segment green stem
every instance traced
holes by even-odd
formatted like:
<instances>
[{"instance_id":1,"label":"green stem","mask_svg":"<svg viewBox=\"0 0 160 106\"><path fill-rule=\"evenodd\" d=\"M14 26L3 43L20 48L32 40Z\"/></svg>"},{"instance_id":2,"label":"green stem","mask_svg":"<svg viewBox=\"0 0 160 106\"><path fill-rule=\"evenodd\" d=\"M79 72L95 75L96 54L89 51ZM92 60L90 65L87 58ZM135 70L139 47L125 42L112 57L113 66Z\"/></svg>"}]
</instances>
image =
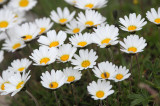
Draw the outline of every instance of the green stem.
<instances>
[{"instance_id":1,"label":"green stem","mask_svg":"<svg viewBox=\"0 0 160 106\"><path fill-rule=\"evenodd\" d=\"M101 99L100 102L99 106L103 106L102 101Z\"/></svg>"},{"instance_id":2,"label":"green stem","mask_svg":"<svg viewBox=\"0 0 160 106\"><path fill-rule=\"evenodd\" d=\"M78 106L77 98L74 85L72 84L71 83L72 88L72 92L74 97L74 99L76 106Z\"/></svg>"},{"instance_id":3,"label":"green stem","mask_svg":"<svg viewBox=\"0 0 160 106\"><path fill-rule=\"evenodd\" d=\"M27 90L24 91L31 97L34 102L35 102L36 106L39 106L39 104L37 100L32 94L33 93L31 93Z\"/></svg>"},{"instance_id":4,"label":"green stem","mask_svg":"<svg viewBox=\"0 0 160 106\"><path fill-rule=\"evenodd\" d=\"M54 91L54 95L56 99L57 105L60 106L60 101L59 101L57 96L56 91Z\"/></svg>"},{"instance_id":5,"label":"green stem","mask_svg":"<svg viewBox=\"0 0 160 106\"><path fill-rule=\"evenodd\" d=\"M114 62L113 52L112 51L110 47L108 49L110 56L111 61Z\"/></svg>"},{"instance_id":6,"label":"green stem","mask_svg":"<svg viewBox=\"0 0 160 106\"><path fill-rule=\"evenodd\" d=\"M133 60L133 56L131 56L130 69L131 75L133 75L132 68ZM130 77L130 91L132 91L132 77Z\"/></svg>"},{"instance_id":7,"label":"green stem","mask_svg":"<svg viewBox=\"0 0 160 106\"><path fill-rule=\"evenodd\" d=\"M120 82L118 82L118 106L120 106L120 101L119 100L121 92L121 89Z\"/></svg>"},{"instance_id":8,"label":"green stem","mask_svg":"<svg viewBox=\"0 0 160 106\"><path fill-rule=\"evenodd\" d=\"M140 65L138 59L138 54L136 54L136 60L137 62L139 75L138 76L138 80L139 82L141 78L141 74Z\"/></svg>"}]
</instances>

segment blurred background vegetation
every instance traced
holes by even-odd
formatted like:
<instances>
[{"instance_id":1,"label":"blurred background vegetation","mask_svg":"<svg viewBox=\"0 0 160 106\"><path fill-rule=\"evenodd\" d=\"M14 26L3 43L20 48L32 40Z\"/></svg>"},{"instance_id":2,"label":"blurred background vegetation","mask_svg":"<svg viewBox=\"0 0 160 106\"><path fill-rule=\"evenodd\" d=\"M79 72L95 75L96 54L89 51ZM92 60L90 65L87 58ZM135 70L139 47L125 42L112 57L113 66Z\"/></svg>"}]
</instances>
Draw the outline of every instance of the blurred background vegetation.
<instances>
[{"instance_id":1,"label":"blurred background vegetation","mask_svg":"<svg viewBox=\"0 0 160 106\"><path fill-rule=\"evenodd\" d=\"M140 70L138 70L136 62L136 58L134 56L133 64L132 73L133 71L132 78L132 84L133 88L131 93L129 87L129 80L127 80L120 82L121 88L121 93L118 92L118 84L111 81L111 83L115 92L114 94L108 97L107 104L110 106L118 106L117 98L120 97L120 106L151 106L156 106L154 98L149 92L144 89L139 88L138 85L141 82L148 84L152 89L156 90L159 95L160 87L160 33L157 26L149 22L141 31L135 33L143 37L147 40L148 45L144 50L144 52L140 53L138 57L140 65ZM124 17L124 15L129 15L129 13L133 13L140 14L144 17L146 17L146 12L152 8L158 9L160 5L160 0L110 0L105 8L98 10L103 16L107 17L107 23L110 24L119 25L118 21L119 17ZM46 67L42 67L32 66L29 68L32 70L31 74L32 76L26 86L33 94L38 100L41 106L57 106L56 101L52 91L45 88L40 84L40 77L41 73L47 70L51 70L53 68L56 70L62 69L72 65L69 63L64 64L55 62L54 64ZM88 79L88 73L84 70L82 70L83 75L80 81L74 83L78 104L80 106L99 106L99 101L94 101L88 93L86 88L89 83ZM31 11L39 16L37 17L45 17L43 16L49 17L52 10L56 10L57 7L63 7L67 6L71 11L78 11L77 12L84 11L73 7L62 0L38 0L38 5ZM62 106L71 106L75 104L74 99L72 92L71 84L64 84L61 88L57 89L57 95L60 100ZM113 52L114 60L113 64L120 65L126 66L129 69L130 63L130 58L131 56L124 53L120 52L120 48L119 44L110 48ZM25 47L22 51L18 51L14 54L10 53L5 53L5 59L1 68L2 70L7 68L10 62L12 62L14 59L27 57L31 54L32 50L27 47ZM12 100L11 106L35 106L34 102L23 92L19 92ZM104 61L110 61L110 56L106 49L97 48L95 44L92 44L85 48L97 50L99 57L97 63ZM34 49L40 47L36 40L31 42L30 46ZM120 40L130 34L121 30L119 36ZM61 30L65 28L55 23L52 29ZM137 80L139 71L141 73L142 77L140 81ZM98 80L91 71L92 76L92 80ZM116 11L118 14L117 18L114 18L113 15ZM106 103L105 99L102 103ZM68 43L68 39L67 41L64 43Z\"/></svg>"}]
</instances>

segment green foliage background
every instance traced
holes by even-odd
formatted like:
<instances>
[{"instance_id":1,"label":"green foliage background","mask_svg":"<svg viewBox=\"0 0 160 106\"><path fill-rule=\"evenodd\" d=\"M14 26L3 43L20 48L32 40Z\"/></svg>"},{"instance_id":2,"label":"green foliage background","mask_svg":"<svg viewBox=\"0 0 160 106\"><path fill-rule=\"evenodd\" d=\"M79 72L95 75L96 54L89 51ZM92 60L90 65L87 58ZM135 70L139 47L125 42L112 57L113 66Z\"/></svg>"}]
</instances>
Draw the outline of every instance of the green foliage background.
<instances>
[{"instance_id":1,"label":"green foliage background","mask_svg":"<svg viewBox=\"0 0 160 106\"><path fill-rule=\"evenodd\" d=\"M138 70L135 57L134 56L133 64L132 73L133 71L132 78L133 78L132 85L133 89L130 93L129 83L130 84L128 79L120 83L121 87L121 91L122 92L118 93L118 84L111 81L111 83L115 92L114 94L108 97L107 104L111 106L118 106L117 97L120 96L120 106L133 106L137 105L142 106L149 106L156 105L152 96L145 90L139 88L138 85L139 82L143 82L150 85L154 89L159 93L160 87L160 32L157 27L157 26L149 22L141 31L137 32L138 35L144 37L147 41L148 44L144 51L145 52L140 53L139 56L140 70ZM129 15L129 13L133 13L140 14L144 17L146 16L145 14L150 8L154 8L158 9L160 5L160 0L138 0L139 2L137 5L133 4L133 0L109 0L108 4L105 8L98 10L103 16L107 17L108 24L112 24L119 25L118 19L119 17L124 17L124 15ZM33 94L38 100L41 106L55 106L57 105L52 91L45 88L40 84L40 77L41 73L47 70L51 70L53 68L57 70L62 69L66 67L72 65L69 63L65 64L61 63L53 63L55 64L45 67L30 66L31 71L32 70L31 74L32 76L26 86L28 90L32 92ZM77 96L77 100L80 106L98 106L100 101L94 101L88 93L86 87L91 80L88 79L88 75L87 71L91 71L92 70L82 70L83 75L80 81L74 83L75 88ZM51 11L54 10L58 7L63 7L67 6L71 11L76 10L78 14L78 12L83 11L73 7L62 0L38 0L38 4L32 11L40 17L44 17L45 16L49 17ZM15 54L9 53L5 53L5 59L2 66L1 64L1 69L6 69L10 63L16 58L28 57L31 53L33 49L40 47L36 40L31 42L30 46L32 49L28 46L21 51L17 51ZM57 94L62 106L70 106L74 105L74 98L72 94L72 90L71 85L65 83L61 88L57 89ZM119 65L127 66L128 69L130 65L130 55L120 52L120 48L119 44L110 48L113 52L114 60L114 64ZM11 106L33 106L35 105L31 99L22 91L16 95L12 102ZM108 60L110 62L110 56L106 49L96 48L98 47L93 44L85 48L92 49L97 51L99 57L97 63ZM120 40L130 34L121 30L120 29ZM52 29L62 30L65 28L55 23ZM113 19L113 11L118 11L118 17L117 19ZM142 74L141 81L137 80L139 71ZM91 72L92 76L92 80L97 80L93 73ZM104 100L103 103L106 104L106 100ZM69 42L67 40L65 43Z\"/></svg>"}]
</instances>

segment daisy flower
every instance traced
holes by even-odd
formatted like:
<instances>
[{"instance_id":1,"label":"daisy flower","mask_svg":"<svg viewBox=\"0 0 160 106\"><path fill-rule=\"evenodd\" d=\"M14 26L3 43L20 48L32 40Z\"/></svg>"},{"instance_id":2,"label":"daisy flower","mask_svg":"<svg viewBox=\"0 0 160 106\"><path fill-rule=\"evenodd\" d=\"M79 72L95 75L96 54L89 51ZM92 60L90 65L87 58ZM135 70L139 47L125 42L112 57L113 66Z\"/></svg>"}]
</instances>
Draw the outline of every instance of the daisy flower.
<instances>
[{"instance_id":1,"label":"daisy flower","mask_svg":"<svg viewBox=\"0 0 160 106\"><path fill-rule=\"evenodd\" d=\"M131 13L130 15L129 13L129 17L125 16L124 15L124 20L123 18L119 18L119 22L123 25L121 26L120 24L120 28L125 31L132 32L132 33L137 31L141 30L143 26L147 24L147 21L145 21L145 18L141 19L142 18L140 14L139 14L137 17L135 13Z\"/></svg>"},{"instance_id":2,"label":"daisy flower","mask_svg":"<svg viewBox=\"0 0 160 106\"><path fill-rule=\"evenodd\" d=\"M81 70L89 68L93 68L93 66L97 63L95 61L97 60L98 56L97 57L95 50L94 52L92 48L90 51L87 49L85 50L80 50L79 52L79 56L76 54L74 54L74 58L76 59L72 59L71 62L72 65L75 65L74 69L78 69Z\"/></svg>"},{"instance_id":3,"label":"daisy flower","mask_svg":"<svg viewBox=\"0 0 160 106\"><path fill-rule=\"evenodd\" d=\"M49 30L50 30L53 25L53 22L51 22L50 18L42 17L44 18L36 19L35 22L37 26L40 30L39 34L41 35L41 34L45 33Z\"/></svg>"},{"instance_id":4,"label":"daisy flower","mask_svg":"<svg viewBox=\"0 0 160 106\"><path fill-rule=\"evenodd\" d=\"M0 0L0 4L2 4L6 2L8 0Z\"/></svg>"},{"instance_id":5,"label":"daisy flower","mask_svg":"<svg viewBox=\"0 0 160 106\"><path fill-rule=\"evenodd\" d=\"M39 65L43 66L48 65L52 63L56 60L56 58L58 51L56 48L50 48L46 46L40 46L39 49L37 49L33 50L33 53L31 53L31 56L29 56L35 63L32 65L36 65L41 66Z\"/></svg>"},{"instance_id":6,"label":"daisy flower","mask_svg":"<svg viewBox=\"0 0 160 106\"><path fill-rule=\"evenodd\" d=\"M0 53L0 63L3 61L4 57L4 51L1 50Z\"/></svg>"},{"instance_id":7,"label":"daisy flower","mask_svg":"<svg viewBox=\"0 0 160 106\"><path fill-rule=\"evenodd\" d=\"M70 37L69 39L72 45L74 45L76 47L84 47L92 43L92 37L93 35L89 33L83 33L85 34L80 33L79 34L75 34L75 35Z\"/></svg>"},{"instance_id":8,"label":"daisy flower","mask_svg":"<svg viewBox=\"0 0 160 106\"><path fill-rule=\"evenodd\" d=\"M17 15L15 14L11 11L7 9L8 10L3 9L1 10L0 11L0 31L4 31L9 28L13 27L15 25L15 21L18 19L15 17Z\"/></svg>"},{"instance_id":9,"label":"daisy flower","mask_svg":"<svg viewBox=\"0 0 160 106\"><path fill-rule=\"evenodd\" d=\"M57 57L57 59L64 63L71 60L77 49L76 47L72 47L72 45L70 44L63 44L63 45L59 47Z\"/></svg>"},{"instance_id":10,"label":"daisy flower","mask_svg":"<svg viewBox=\"0 0 160 106\"><path fill-rule=\"evenodd\" d=\"M71 5L75 5L77 0L64 0L65 2Z\"/></svg>"},{"instance_id":11,"label":"daisy flower","mask_svg":"<svg viewBox=\"0 0 160 106\"><path fill-rule=\"evenodd\" d=\"M84 1L80 0L77 0L76 3L76 7L82 9L86 10L87 9L99 9L105 7L108 1L109 0L82 0Z\"/></svg>"},{"instance_id":12,"label":"daisy flower","mask_svg":"<svg viewBox=\"0 0 160 106\"><path fill-rule=\"evenodd\" d=\"M6 83L4 84L5 86L5 91L8 93L12 93L11 96L13 96L21 90L24 86L26 82L30 79L31 75L29 75L30 73L30 71L27 73L26 74L24 70L22 74L19 73L19 72L10 77L8 80L10 83Z\"/></svg>"},{"instance_id":13,"label":"daisy flower","mask_svg":"<svg viewBox=\"0 0 160 106\"><path fill-rule=\"evenodd\" d=\"M82 32L86 27L83 25L79 23L74 19L72 21L71 20L69 24L66 24L66 25L68 29L67 28L65 32L69 34L76 34Z\"/></svg>"},{"instance_id":14,"label":"daisy flower","mask_svg":"<svg viewBox=\"0 0 160 106\"><path fill-rule=\"evenodd\" d=\"M15 52L15 51L23 48L27 45L23 42L25 41L21 41L23 40L19 38L11 38L13 39L8 40L10 39L6 39L4 44L1 46L3 46L2 49L7 51L10 52Z\"/></svg>"},{"instance_id":15,"label":"daisy flower","mask_svg":"<svg viewBox=\"0 0 160 106\"><path fill-rule=\"evenodd\" d=\"M113 79L113 78L115 71L115 65L110 62L106 61L107 62L102 62L98 64L98 68L96 65L92 71L94 72L95 76L101 79Z\"/></svg>"},{"instance_id":16,"label":"daisy flower","mask_svg":"<svg viewBox=\"0 0 160 106\"><path fill-rule=\"evenodd\" d=\"M39 37L38 41L41 45L45 45L51 47L49 48L53 47L57 47L63 44L64 44L65 39L66 41L67 35L65 32L61 31L60 30L57 34L55 30L50 30L52 31L47 32L47 36L40 36L40 39Z\"/></svg>"},{"instance_id":17,"label":"daisy flower","mask_svg":"<svg viewBox=\"0 0 160 106\"><path fill-rule=\"evenodd\" d=\"M79 13L77 19L79 22L80 23L87 27L90 27L98 25L104 23L104 21L107 19L101 15L101 14L94 10L87 10L86 9L85 14L82 12Z\"/></svg>"},{"instance_id":18,"label":"daisy flower","mask_svg":"<svg viewBox=\"0 0 160 106\"><path fill-rule=\"evenodd\" d=\"M142 36L140 39L138 35L130 35L128 36L126 37L128 38L124 38L124 43L121 41L119 42L122 48L121 47L121 51L126 52L124 53L129 53L133 54L138 53L143 51L143 50L147 45L146 41Z\"/></svg>"},{"instance_id":19,"label":"daisy flower","mask_svg":"<svg viewBox=\"0 0 160 106\"><path fill-rule=\"evenodd\" d=\"M32 9L37 3L37 0L10 0L9 5L14 8L15 8L19 11L28 11Z\"/></svg>"},{"instance_id":20,"label":"daisy flower","mask_svg":"<svg viewBox=\"0 0 160 106\"><path fill-rule=\"evenodd\" d=\"M109 24L105 25L104 27L102 26L98 26L97 29L94 29L95 33L95 35L91 38L93 38L93 42L97 44L102 48L103 48L107 47L105 46L114 45L118 43L117 39L119 38L117 37L119 34L119 29L113 25L107 25Z\"/></svg>"},{"instance_id":21,"label":"daisy flower","mask_svg":"<svg viewBox=\"0 0 160 106\"><path fill-rule=\"evenodd\" d=\"M60 70L55 71L53 68L51 71L51 75L47 70L44 74L43 72L41 78L42 81L41 82L42 86L46 87L44 88L52 89L56 89L60 87L66 82L66 78L63 72Z\"/></svg>"},{"instance_id":22,"label":"daisy flower","mask_svg":"<svg viewBox=\"0 0 160 106\"><path fill-rule=\"evenodd\" d=\"M7 39L7 36L5 32L1 32L0 35L0 41Z\"/></svg>"},{"instance_id":23,"label":"daisy flower","mask_svg":"<svg viewBox=\"0 0 160 106\"><path fill-rule=\"evenodd\" d=\"M151 8L151 11L147 11L146 16L150 22L151 22L157 25L160 25L160 8L159 6L158 11L157 11L153 8Z\"/></svg>"},{"instance_id":24,"label":"daisy flower","mask_svg":"<svg viewBox=\"0 0 160 106\"><path fill-rule=\"evenodd\" d=\"M53 21L59 24L63 24L62 25L67 23L68 22L72 20L76 12L74 10L71 14L68 8L66 6L63 11L59 6L57 9L57 14L55 10L54 9L51 13L51 16L50 16Z\"/></svg>"},{"instance_id":25,"label":"daisy flower","mask_svg":"<svg viewBox=\"0 0 160 106\"><path fill-rule=\"evenodd\" d=\"M78 80L80 80L80 79L82 75L81 71L73 69L72 67L67 67L67 68L63 70L65 77L67 78L66 83L70 83L74 82Z\"/></svg>"},{"instance_id":26,"label":"daisy flower","mask_svg":"<svg viewBox=\"0 0 160 106\"><path fill-rule=\"evenodd\" d=\"M20 26L17 26L15 29L17 33L17 36L21 37L23 40L27 42L32 40L35 39L38 34L39 34L40 30L36 25L37 24L33 23L29 22L30 23L25 23Z\"/></svg>"},{"instance_id":27,"label":"daisy flower","mask_svg":"<svg viewBox=\"0 0 160 106\"><path fill-rule=\"evenodd\" d=\"M2 72L2 76L0 76L0 95L7 95L9 93L5 92L5 85L6 83L10 83L8 79L15 74L11 71L5 70L3 71Z\"/></svg>"},{"instance_id":28,"label":"daisy flower","mask_svg":"<svg viewBox=\"0 0 160 106\"><path fill-rule=\"evenodd\" d=\"M125 68L127 67L123 67L122 66L114 68L116 69L116 72L114 74L113 80L115 80L115 82L123 81L124 80L128 78L131 74L132 73L128 73L129 71L129 70Z\"/></svg>"},{"instance_id":29,"label":"daisy flower","mask_svg":"<svg viewBox=\"0 0 160 106\"><path fill-rule=\"evenodd\" d=\"M21 59L17 59L15 60L11 63L11 67L9 67L11 71L12 70L16 72L22 72L26 70L27 68L28 70L28 68L31 64L32 62L28 60L30 59L25 58Z\"/></svg>"},{"instance_id":30,"label":"daisy flower","mask_svg":"<svg viewBox=\"0 0 160 106\"><path fill-rule=\"evenodd\" d=\"M95 100L102 100L106 98L110 95L114 93L114 90L111 90L112 86L112 84L111 86L109 81L101 80L99 79L97 82L93 81L90 83L89 84L87 87L87 89L90 95L92 95L92 98Z\"/></svg>"}]
</instances>

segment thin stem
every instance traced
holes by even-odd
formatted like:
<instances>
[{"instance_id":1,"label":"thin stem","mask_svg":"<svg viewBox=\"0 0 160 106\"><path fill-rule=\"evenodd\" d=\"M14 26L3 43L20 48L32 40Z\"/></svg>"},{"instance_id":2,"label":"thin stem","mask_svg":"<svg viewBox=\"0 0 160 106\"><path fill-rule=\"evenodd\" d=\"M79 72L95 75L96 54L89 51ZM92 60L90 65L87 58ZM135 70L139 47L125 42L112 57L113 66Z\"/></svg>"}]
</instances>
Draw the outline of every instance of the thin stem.
<instances>
[{"instance_id":1,"label":"thin stem","mask_svg":"<svg viewBox=\"0 0 160 106\"><path fill-rule=\"evenodd\" d=\"M131 56L131 57L130 70L131 74L133 74L132 69L133 60L133 56ZM130 91L132 91L132 77L130 77Z\"/></svg>"},{"instance_id":2,"label":"thin stem","mask_svg":"<svg viewBox=\"0 0 160 106\"><path fill-rule=\"evenodd\" d=\"M74 85L72 84L71 83L72 89L72 91L74 98L76 106L78 106L77 98Z\"/></svg>"},{"instance_id":3,"label":"thin stem","mask_svg":"<svg viewBox=\"0 0 160 106\"><path fill-rule=\"evenodd\" d=\"M8 39L10 40L10 36L8 35L7 30L5 30L5 34L6 34Z\"/></svg>"},{"instance_id":4,"label":"thin stem","mask_svg":"<svg viewBox=\"0 0 160 106\"><path fill-rule=\"evenodd\" d=\"M88 67L87 71L90 78L89 82L90 81L92 80L92 76L90 71Z\"/></svg>"},{"instance_id":5,"label":"thin stem","mask_svg":"<svg viewBox=\"0 0 160 106\"><path fill-rule=\"evenodd\" d=\"M160 26L158 26L159 34L160 34ZM158 36L160 42L160 35Z\"/></svg>"},{"instance_id":6,"label":"thin stem","mask_svg":"<svg viewBox=\"0 0 160 106\"><path fill-rule=\"evenodd\" d=\"M54 91L54 95L56 99L57 105L60 106L60 101L59 101L57 96L56 91Z\"/></svg>"},{"instance_id":7,"label":"thin stem","mask_svg":"<svg viewBox=\"0 0 160 106\"><path fill-rule=\"evenodd\" d=\"M39 106L39 104L36 98L27 90L24 91L31 97L34 102L35 102L36 106Z\"/></svg>"},{"instance_id":8,"label":"thin stem","mask_svg":"<svg viewBox=\"0 0 160 106\"><path fill-rule=\"evenodd\" d=\"M111 49L110 50L110 46L108 49L110 56L112 62L114 62L113 53Z\"/></svg>"},{"instance_id":9,"label":"thin stem","mask_svg":"<svg viewBox=\"0 0 160 106\"><path fill-rule=\"evenodd\" d=\"M118 106L120 106L120 101L119 100L121 92L121 89L120 82L118 82Z\"/></svg>"},{"instance_id":10,"label":"thin stem","mask_svg":"<svg viewBox=\"0 0 160 106\"><path fill-rule=\"evenodd\" d=\"M106 106L108 106L108 96L106 99Z\"/></svg>"},{"instance_id":11,"label":"thin stem","mask_svg":"<svg viewBox=\"0 0 160 106\"><path fill-rule=\"evenodd\" d=\"M99 106L103 106L102 101L101 99L100 102Z\"/></svg>"},{"instance_id":12,"label":"thin stem","mask_svg":"<svg viewBox=\"0 0 160 106\"><path fill-rule=\"evenodd\" d=\"M138 54L136 54L136 60L137 62L139 75L138 76L138 82L140 80L141 76L140 65L138 59Z\"/></svg>"}]
</instances>

